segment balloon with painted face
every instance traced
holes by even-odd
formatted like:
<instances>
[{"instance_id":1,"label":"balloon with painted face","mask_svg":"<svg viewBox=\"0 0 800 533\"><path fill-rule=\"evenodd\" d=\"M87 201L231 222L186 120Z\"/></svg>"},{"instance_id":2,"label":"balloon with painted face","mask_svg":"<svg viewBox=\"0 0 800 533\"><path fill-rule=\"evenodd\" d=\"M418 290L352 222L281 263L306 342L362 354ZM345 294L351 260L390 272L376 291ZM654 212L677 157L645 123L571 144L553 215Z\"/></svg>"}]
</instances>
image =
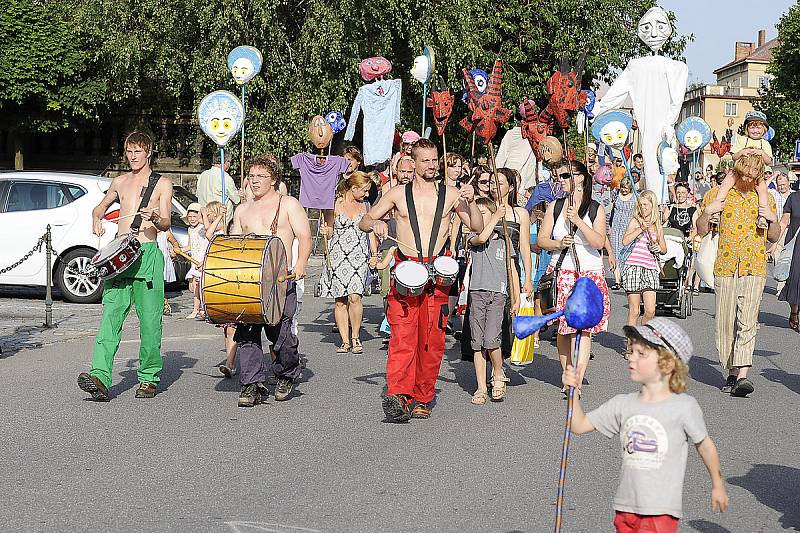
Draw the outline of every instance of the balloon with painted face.
<instances>
[{"instance_id":1,"label":"balloon with painted face","mask_svg":"<svg viewBox=\"0 0 800 533\"><path fill-rule=\"evenodd\" d=\"M311 118L308 133L309 139L314 146L318 149L322 149L327 148L331 141L333 136L333 131L330 124L321 116L318 115Z\"/></svg>"},{"instance_id":2,"label":"balloon with painted face","mask_svg":"<svg viewBox=\"0 0 800 533\"><path fill-rule=\"evenodd\" d=\"M592 133L595 139L599 142L617 149L622 149L627 143L633 122L633 118L629 113L622 111L609 111L602 114L595 119L592 128Z\"/></svg>"},{"instance_id":3,"label":"balloon with painted face","mask_svg":"<svg viewBox=\"0 0 800 533\"><path fill-rule=\"evenodd\" d=\"M430 47L426 47L423 51L422 55L416 57L410 72L416 80L423 84L428 82L431 74L435 68L435 56L433 51Z\"/></svg>"},{"instance_id":4,"label":"balloon with painted face","mask_svg":"<svg viewBox=\"0 0 800 533\"><path fill-rule=\"evenodd\" d=\"M658 6L654 6L643 15L638 24L638 28L637 32L640 39L654 52L659 51L670 37L673 30L668 15L665 10Z\"/></svg>"},{"instance_id":5,"label":"balloon with painted face","mask_svg":"<svg viewBox=\"0 0 800 533\"><path fill-rule=\"evenodd\" d=\"M329 111L324 117L326 122L330 125L334 135L344 130L346 126L346 121L342 113L337 111Z\"/></svg>"},{"instance_id":6,"label":"balloon with painted face","mask_svg":"<svg viewBox=\"0 0 800 533\"><path fill-rule=\"evenodd\" d=\"M380 56L376 56L362 60L359 66L359 71L363 80L367 82L371 82L378 78L389 74L392 70L392 65L390 61L384 57Z\"/></svg>"},{"instance_id":7,"label":"balloon with painted face","mask_svg":"<svg viewBox=\"0 0 800 533\"><path fill-rule=\"evenodd\" d=\"M251 46L240 46L233 49L228 55L227 60L227 64L237 84L241 85L246 83L259 73L263 63L263 57L259 50Z\"/></svg>"},{"instance_id":8,"label":"balloon with painted face","mask_svg":"<svg viewBox=\"0 0 800 533\"><path fill-rule=\"evenodd\" d=\"M198 107L198 118L201 129L207 135L219 146L225 146L236 133L241 129L243 122L243 108L239 99L233 94L227 91L215 91L203 98Z\"/></svg>"},{"instance_id":9,"label":"balloon with painted face","mask_svg":"<svg viewBox=\"0 0 800 533\"><path fill-rule=\"evenodd\" d=\"M710 127L702 118L696 117L689 117L681 122L676 131L676 135L680 144L684 147L691 153L701 150L712 140L712 133Z\"/></svg>"},{"instance_id":10,"label":"balloon with painted face","mask_svg":"<svg viewBox=\"0 0 800 533\"><path fill-rule=\"evenodd\" d=\"M661 172L665 176L671 175L677 173L680 167L679 158L677 151L665 142L662 142L659 147L658 152L658 160Z\"/></svg>"}]
</instances>

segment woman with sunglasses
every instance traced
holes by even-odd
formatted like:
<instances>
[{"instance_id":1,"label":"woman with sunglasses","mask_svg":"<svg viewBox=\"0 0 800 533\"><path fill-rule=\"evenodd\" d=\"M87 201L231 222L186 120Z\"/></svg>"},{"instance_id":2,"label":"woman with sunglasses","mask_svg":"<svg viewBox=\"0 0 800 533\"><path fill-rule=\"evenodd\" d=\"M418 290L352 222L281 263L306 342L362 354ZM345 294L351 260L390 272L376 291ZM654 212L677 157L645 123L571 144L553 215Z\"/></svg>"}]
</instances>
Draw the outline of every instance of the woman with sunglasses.
<instances>
[{"instance_id":1,"label":"woman with sunglasses","mask_svg":"<svg viewBox=\"0 0 800 533\"><path fill-rule=\"evenodd\" d=\"M591 330L583 330L579 354L572 354L572 364L577 367L579 375L579 391L588 363L591 350L592 335L606 330L610 309L609 293L604 274L604 266L601 252L606 240L606 217L603 207L591 199L592 187L592 178L583 163L573 160L570 166L563 164L555 169L555 173L568 197L549 204L537 238L539 247L553 252L548 272L558 269L556 282L558 290L556 307L562 310L578 277L588 277L596 283L604 297L604 311L602 320ZM566 368L567 355L572 351L576 330L570 328L563 317L559 321L557 345L562 368ZM561 393L567 393L564 387Z\"/></svg>"},{"instance_id":2,"label":"woman with sunglasses","mask_svg":"<svg viewBox=\"0 0 800 533\"><path fill-rule=\"evenodd\" d=\"M475 197L489 197L490 193L489 189L491 180L491 171L486 165L478 165L473 169L472 176L470 181L475 189Z\"/></svg>"}]
</instances>

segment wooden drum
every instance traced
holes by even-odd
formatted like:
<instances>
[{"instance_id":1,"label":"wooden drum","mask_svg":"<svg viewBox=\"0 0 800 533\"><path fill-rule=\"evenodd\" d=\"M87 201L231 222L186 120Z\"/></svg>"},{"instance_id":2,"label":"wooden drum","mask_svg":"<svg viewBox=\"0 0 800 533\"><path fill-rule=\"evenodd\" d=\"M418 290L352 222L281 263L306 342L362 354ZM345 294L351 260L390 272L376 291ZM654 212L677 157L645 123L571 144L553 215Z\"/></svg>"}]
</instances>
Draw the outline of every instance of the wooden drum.
<instances>
[{"instance_id":1,"label":"wooden drum","mask_svg":"<svg viewBox=\"0 0 800 533\"><path fill-rule=\"evenodd\" d=\"M216 324L235 323L276 325L281 319L285 305L287 285L283 278L287 272L287 257L285 248L280 238L269 236L232 236L216 235L210 243L203 264L201 283L202 299L207 319Z\"/></svg>"}]
</instances>

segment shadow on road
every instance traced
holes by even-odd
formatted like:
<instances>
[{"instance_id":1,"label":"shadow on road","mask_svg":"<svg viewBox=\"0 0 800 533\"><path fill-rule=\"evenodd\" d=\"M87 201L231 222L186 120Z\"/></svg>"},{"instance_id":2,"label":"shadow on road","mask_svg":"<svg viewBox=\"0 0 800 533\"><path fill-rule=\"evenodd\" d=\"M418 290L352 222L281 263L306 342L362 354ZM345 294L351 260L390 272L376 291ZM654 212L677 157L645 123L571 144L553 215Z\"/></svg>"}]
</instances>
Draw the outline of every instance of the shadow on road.
<instances>
[{"instance_id":1,"label":"shadow on road","mask_svg":"<svg viewBox=\"0 0 800 533\"><path fill-rule=\"evenodd\" d=\"M759 314L758 321L761 324L774 327L788 330L788 311L786 316L780 315L773 313L765 311L761 311Z\"/></svg>"},{"instance_id":2,"label":"shadow on road","mask_svg":"<svg viewBox=\"0 0 800 533\"><path fill-rule=\"evenodd\" d=\"M176 382L186 369L194 367L199 359L186 357L186 352L180 351L169 351L164 354L164 366L160 375L161 380L158 386L159 393L162 393L168 390L169 386ZM111 387L110 391L112 398L119 395L133 388L138 385L138 378L137 373L138 363L138 359L131 358L127 360L125 364L127 370L121 372L122 380Z\"/></svg>"},{"instance_id":3,"label":"shadow on road","mask_svg":"<svg viewBox=\"0 0 800 533\"><path fill-rule=\"evenodd\" d=\"M709 533L731 533L731 531L726 528L719 525L715 523L704 520L692 520L688 522L694 530Z\"/></svg>"},{"instance_id":4,"label":"shadow on road","mask_svg":"<svg viewBox=\"0 0 800 533\"><path fill-rule=\"evenodd\" d=\"M797 394L800 394L800 375L792 374L789 373L784 370L776 368L769 368L761 371L761 375L768 380L773 382L782 384L787 388Z\"/></svg>"},{"instance_id":5,"label":"shadow on road","mask_svg":"<svg viewBox=\"0 0 800 533\"><path fill-rule=\"evenodd\" d=\"M707 385L718 388L722 386L725 378L720 371L719 363L710 359L695 355L689 361L689 374L694 380Z\"/></svg>"},{"instance_id":6,"label":"shadow on road","mask_svg":"<svg viewBox=\"0 0 800 533\"><path fill-rule=\"evenodd\" d=\"M741 487L753 494L759 502L784 515L778 519L784 529L795 529L800 528L800 494L797 490L800 485L800 469L787 466L771 464L755 464L745 476L727 478L728 483Z\"/></svg>"}]
</instances>

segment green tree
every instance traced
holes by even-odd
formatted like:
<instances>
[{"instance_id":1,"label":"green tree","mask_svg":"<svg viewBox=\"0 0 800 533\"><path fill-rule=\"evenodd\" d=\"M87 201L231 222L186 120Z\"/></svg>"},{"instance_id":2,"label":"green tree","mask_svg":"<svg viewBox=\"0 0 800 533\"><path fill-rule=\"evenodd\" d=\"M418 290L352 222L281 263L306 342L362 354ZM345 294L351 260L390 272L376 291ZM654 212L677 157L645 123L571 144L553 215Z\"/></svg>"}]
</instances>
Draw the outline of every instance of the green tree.
<instances>
[{"instance_id":1,"label":"green tree","mask_svg":"<svg viewBox=\"0 0 800 533\"><path fill-rule=\"evenodd\" d=\"M786 159L794 154L794 141L800 137L800 5L796 4L783 15L777 26L779 46L773 50L773 57L767 71L774 76L768 90L764 91L762 100L756 105L767 114L770 123L776 134L772 141L773 149L779 158Z\"/></svg>"},{"instance_id":2,"label":"green tree","mask_svg":"<svg viewBox=\"0 0 800 533\"><path fill-rule=\"evenodd\" d=\"M0 11L0 42L4 43L0 50L0 110L14 138L15 156L15 167L20 170L23 166L22 134L26 132L47 132L70 127L75 127L85 121L97 119L96 105L103 100L104 84L89 76L87 57L69 24L64 21L69 11L59 2L35 2L31 0L7 0Z\"/></svg>"},{"instance_id":3,"label":"green tree","mask_svg":"<svg viewBox=\"0 0 800 533\"><path fill-rule=\"evenodd\" d=\"M265 56L261 74L248 84L247 155L267 149L285 157L305 148L308 118L332 110L340 110L347 116L361 82L356 65L365 57L383 55L394 63L394 76L404 79L402 115L407 127L419 130L423 88L407 74L415 57L428 44L437 52L437 73L460 96L462 67L490 67L497 56L505 60L504 103L514 109L523 96L543 97L544 83L566 52L574 62L581 50L589 50L584 80L607 80L630 59L647 51L635 35L636 21L655 0L553 0L546 5L524 1L454 0L447 1L387 0L380 2L309 0L142 0L134 4L121 0L78 0L79 7L73 11L74 28L79 28L108 87L109 110L192 115L201 97L215 89L237 90L224 59L236 45L249 44L259 48ZM466 136L455 123L466 111L459 103L447 131L449 144L463 151L467 146ZM675 39L667 53L677 57L685 46L686 36Z\"/></svg>"}]
</instances>

